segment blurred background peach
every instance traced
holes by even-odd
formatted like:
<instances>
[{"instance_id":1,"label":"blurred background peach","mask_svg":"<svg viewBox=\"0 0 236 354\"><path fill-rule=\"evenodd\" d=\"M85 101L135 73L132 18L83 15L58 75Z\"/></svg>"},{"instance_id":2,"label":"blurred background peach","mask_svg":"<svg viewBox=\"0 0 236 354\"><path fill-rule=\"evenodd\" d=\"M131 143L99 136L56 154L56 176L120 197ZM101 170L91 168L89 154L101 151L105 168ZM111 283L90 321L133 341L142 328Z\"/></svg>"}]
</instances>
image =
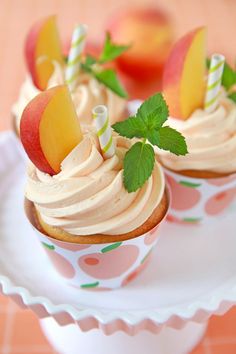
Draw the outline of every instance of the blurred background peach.
<instances>
[{"instance_id":1,"label":"blurred background peach","mask_svg":"<svg viewBox=\"0 0 236 354\"><path fill-rule=\"evenodd\" d=\"M58 22L62 39L66 42L70 37L74 24L78 22L83 22L89 24L89 39L98 43L104 38L104 29L108 27L111 22L116 22L117 14L121 11L133 9L136 7L149 7L158 9L167 16L171 23L170 33L173 29L173 40L177 38L195 27L204 25L208 25L208 48L209 54L214 51L223 52L231 65L235 59L235 54L236 40L233 34L235 30L236 0L151 0L147 1L143 0L98 0L1 0L0 5L0 98L0 129L5 129L10 127L10 108L17 96L20 84L24 77L26 70L23 53L23 45L26 34L29 29L30 25L40 18L54 13L58 15ZM130 89L132 97L136 95L141 96L140 89L142 85L136 85L135 92L128 82L128 89ZM158 87L157 83L146 85L146 92L151 92Z\"/></svg>"}]
</instances>

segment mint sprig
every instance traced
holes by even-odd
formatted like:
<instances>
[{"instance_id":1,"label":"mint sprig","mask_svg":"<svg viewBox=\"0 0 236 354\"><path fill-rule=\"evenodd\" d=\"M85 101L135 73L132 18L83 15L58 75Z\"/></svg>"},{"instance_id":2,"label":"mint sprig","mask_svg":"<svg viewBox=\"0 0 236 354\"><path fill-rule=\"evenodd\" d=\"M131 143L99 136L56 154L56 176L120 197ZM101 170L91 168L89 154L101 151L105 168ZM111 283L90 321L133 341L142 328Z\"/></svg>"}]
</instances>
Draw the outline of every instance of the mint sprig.
<instances>
[{"instance_id":1,"label":"mint sprig","mask_svg":"<svg viewBox=\"0 0 236 354\"><path fill-rule=\"evenodd\" d=\"M177 155L186 155L188 151L185 139L179 132L172 128L167 126L162 127L168 117L168 108L162 94L157 93L145 101L138 110L135 116L130 117L124 121L115 123L112 127L119 135L132 139L133 138L138 138L143 140L134 144L127 152L124 159L124 186L128 192L134 192L140 188L148 179L151 175L154 167L155 155L152 145L158 146L160 149L167 150Z\"/></svg>"},{"instance_id":2,"label":"mint sprig","mask_svg":"<svg viewBox=\"0 0 236 354\"><path fill-rule=\"evenodd\" d=\"M120 55L128 49L131 47L128 45L118 45L113 42L112 42L110 33L108 32L107 31L103 49L101 54L100 54L98 62L102 64L113 60L120 56Z\"/></svg>"},{"instance_id":3,"label":"mint sprig","mask_svg":"<svg viewBox=\"0 0 236 354\"><path fill-rule=\"evenodd\" d=\"M109 33L107 33L102 51L98 58L93 57L95 56L87 55L84 60L81 64L81 70L88 73L92 76L98 81L122 98L127 98L128 94L119 80L117 75L114 69L109 68L103 69L102 65L111 61L116 58L129 48L129 46L117 45L112 42L111 37Z\"/></svg>"}]
</instances>

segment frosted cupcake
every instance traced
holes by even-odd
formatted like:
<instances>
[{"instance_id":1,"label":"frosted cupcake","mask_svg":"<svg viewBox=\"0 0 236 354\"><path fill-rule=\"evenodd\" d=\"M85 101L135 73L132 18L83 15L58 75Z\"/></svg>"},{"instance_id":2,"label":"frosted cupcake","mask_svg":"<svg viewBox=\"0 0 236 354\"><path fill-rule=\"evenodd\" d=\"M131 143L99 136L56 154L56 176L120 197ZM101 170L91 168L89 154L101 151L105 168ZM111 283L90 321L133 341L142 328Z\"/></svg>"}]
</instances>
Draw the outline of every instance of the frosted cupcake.
<instances>
[{"instance_id":1,"label":"frosted cupcake","mask_svg":"<svg viewBox=\"0 0 236 354\"><path fill-rule=\"evenodd\" d=\"M71 49L68 58L64 58L62 53L60 40L55 15L37 22L31 29L26 39L25 48L25 56L27 67L29 72L20 89L18 100L13 106L12 111L14 118L14 123L15 131L19 133L21 115L28 102L42 91L47 89L67 82L71 90L72 96L76 109L78 117L82 125L86 126L92 123L90 116L91 109L98 104L104 104L109 108L110 116L109 118L111 123L118 121L123 119L126 112L126 100L127 94L119 82L113 69L108 70L103 68L104 64L111 61L128 48L125 46L117 46L112 43L109 35L107 35L101 55L98 59L83 54L87 29L84 25L77 26L74 31L72 38Z\"/></svg>"},{"instance_id":2,"label":"frosted cupcake","mask_svg":"<svg viewBox=\"0 0 236 354\"><path fill-rule=\"evenodd\" d=\"M114 128L120 135L112 135L107 120L108 116L106 107L101 105L94 108L93 117L96 121L97 134L89 133L82 135L74 107L67 86L58 86L40 94L28 104L23 113L21 121L21 141L32 163L28 170L28 179L26 189L26 211L30 221L57 268L64 277L68 278L71 285L84 288L109 289L124 285L142 270L150 252L157 240L156 229L167 213L169 201L163 171L155 157L153 148L146 140L135 142L128 139L123 135L140 135L136 129L127 128L131 121L141 122L140 112L144 118L160 125L162 119L161 106L155 104L155 97L143 104L137 116L115 124ZM159 94L157 102L164 102ZM175 143L184 145L184 139Z\"/></svg>"},{"instance_id":3,"label":"frosted cupcake","mask_svg":"<svg viewBox=\"0 0 236 354\"><path fill-rule=\"evenodd\" d=\"M187 34L176 43L165 66L163 81L163 92L170 111L169 125L179 131L185 136L188 147L189 154L177 158L172 154L158 149L159 160L166 169L169 183L172 190L173 199L170 220L185 224L214 220L214 217L226 209L234 199L236 190L236 106L231 96L221 84L225 81L223 72L224 64L224 57L218 54L213 56L206 81L206 53L205 49L206 33L205 28L199 28Z\"/></svg>"}]
</instances>

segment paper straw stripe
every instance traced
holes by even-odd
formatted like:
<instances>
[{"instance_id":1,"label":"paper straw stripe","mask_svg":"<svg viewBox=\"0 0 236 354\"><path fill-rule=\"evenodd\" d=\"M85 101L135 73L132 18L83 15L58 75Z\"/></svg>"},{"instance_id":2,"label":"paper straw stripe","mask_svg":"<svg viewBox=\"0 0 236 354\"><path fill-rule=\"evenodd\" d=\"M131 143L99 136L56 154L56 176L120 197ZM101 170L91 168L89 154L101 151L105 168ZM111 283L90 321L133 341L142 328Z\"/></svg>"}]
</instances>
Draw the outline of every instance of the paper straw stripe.
<instances>
[{"instance_id":1,"label":"paper straw stripe","mask_svg":"<svg viewBox=\"0 0 236 354\"><path fill-rule=\"evenodd\" d=\"M76 85L77 80L79 76L80 68L80 64L85 44L85 40L87 31L87 27L84 25L79 25L74 29L72 37L71 46L69 54L68 61L65 73L65 78L70 90L73 91Z\"/></svg>"},{"instance_id":2,"label":"paper straw stripe","mask_svg":"<svg viewBox=\"0 0 236 354\"><path fill-rule=\"evenodd\" d=\"M69 78L68 77L67 84L69 85L75 81L75 79L78 77L79 71L78 69L77 72L75 72L73 76Z\"/></svg>"},{"instance_id":3,"label":"paper straw stripe","mask_svg":"<svg viewBox=\"0 0 236 354\"><path fill-rule=\"evenodd\" d=\"M225 59L223 55L218 54L214 54L211 58L210 69L209 69L207 86L204 107L206 112L210 113L214 112L218 105L220 95L220 91L221 85L224 66L224 61Z\"/></svg>"},{"instance_id":4,"label":"paper straw stripe","mask_svg":"<svg viewBox=\"0 0 236 354\"><path fill-rule=\"evenodd\" d=\"M93 108L92 114L95 123L97 134L101 148L104 158L111 158L115 153L115 149L112 136L112 131L109 122L107 107L103 105L99 105Z\"/></svg>"},{"instance_id":5,"label":"paper straw stripe","mask_svg":"<svg viewBox=\"0 0 236 354\"><path fill-rule=\"evenodd\" d=\"M207 90L210 90L214 88L218 85L221 84L222 79L220 77L220 79L216 81L216 82L211 85L207 87Z\"/></svg>"},{"instance_id":6,"label":"paper straw stripe","mask_svg":"<svg viewBox=\"0 0 236 354\"><path fill-rule=\"evenodd\" d=\"M205 103L205 106L206 108L212 105L218 98L217 96L213 98L209 101Z\"/></svg>"},{"instance_id":7,"label":"paper straw stripe","mask_svg":"<svg viewBox=\"0 0 236 354\"><path fill-rule=\"evenodd\" d=\"M109 122L109 118L107 116L107 119L104 125L97 133L98 137L99 137L107 130Z\"/></svg>"},{"instance_id":8,"label":"paper straw stripe","mask_svg":"<svg viewBox=\"0 0 236 354\"><path fill-rule=\"evenodd\" d=\"M111 136L109 141L106 146L105 146L102 150L105 154L110 148L113 142L112 136Z\"/></svg>"},{"instance_id":9,"label":"paper straw stripe","mask_svg":"<svg viewBox=\"0 0 236 354\"><path fill-rule=\"evenodd\" d=\"M82 36L78 38L75 42L73 42L71 46L72 48L76 48L86 37L86 35L82 35Z\"/></svg>"},{"instance_id":10,"label":"paper straw stripe","mask_svg":"<svg viewBox=\"0 0 236 354\"><path fill-rule=\"evenodd\" d=\"M214 72L224 64L224 61L223 61L221 62L220 62L216 65L215 66L210 68L209 71L209 73L213 73Z\"/></svg>"},{"instance_id":11,"label":"paper straw stripe","mask_svg":"<svg viewBox=\"0 0 236 354\"><path fill-rule=\"evenodd\" d=\"M76 64L81 61L82 55L81 54L79 55L73 60L67 62L67 66L72 66Z\"/></svg>"}]
</instances>

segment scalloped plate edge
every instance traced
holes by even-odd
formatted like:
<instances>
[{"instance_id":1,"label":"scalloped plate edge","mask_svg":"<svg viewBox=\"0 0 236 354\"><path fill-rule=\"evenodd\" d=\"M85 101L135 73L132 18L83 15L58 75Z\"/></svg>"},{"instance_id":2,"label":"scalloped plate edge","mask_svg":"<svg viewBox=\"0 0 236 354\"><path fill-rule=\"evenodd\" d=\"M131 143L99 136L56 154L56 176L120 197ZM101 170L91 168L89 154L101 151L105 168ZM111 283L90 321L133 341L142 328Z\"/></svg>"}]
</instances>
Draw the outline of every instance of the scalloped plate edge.
<instances>
[{"instance_id":1,"label":"scalloped plate edge","mask_svg":"<svg viewBox=\"0 0 236 354\"><path fill-rule=\"evenodd\" d=\"M81 330L85 332L97 328L101 329L105 335L110 335L120 330L125 332L130 335L134 335L143 330L149 331L155 334L159 332L164 325L176 329L182 329L189 320L198 323L203 323L207 321L211 315L222 315L228 311L236 302L236 296L235 285L231 290L235 295L230 295L228 290L228 296L224 290L225 297L220 300L220 296L212 296L212 300L207 303L195 302L182 311L179 310L174 314L168 317L159 315L160 313L153 311L148 311L142 312L141 316L137 316L130 312L125 313L117 311L109 314L94 310L80 310L70 305L65 304L59 305L52 304L47 298L34 296L27 290L22 287L18 287L13 284L10 279L5 276L0 276L0 289L3 295L8 296L17 303L20 307L31 309L40 319L48 317L53 317L59 325L64 326L70 324L77 324Z\"/></svg>"}]
</instances>

